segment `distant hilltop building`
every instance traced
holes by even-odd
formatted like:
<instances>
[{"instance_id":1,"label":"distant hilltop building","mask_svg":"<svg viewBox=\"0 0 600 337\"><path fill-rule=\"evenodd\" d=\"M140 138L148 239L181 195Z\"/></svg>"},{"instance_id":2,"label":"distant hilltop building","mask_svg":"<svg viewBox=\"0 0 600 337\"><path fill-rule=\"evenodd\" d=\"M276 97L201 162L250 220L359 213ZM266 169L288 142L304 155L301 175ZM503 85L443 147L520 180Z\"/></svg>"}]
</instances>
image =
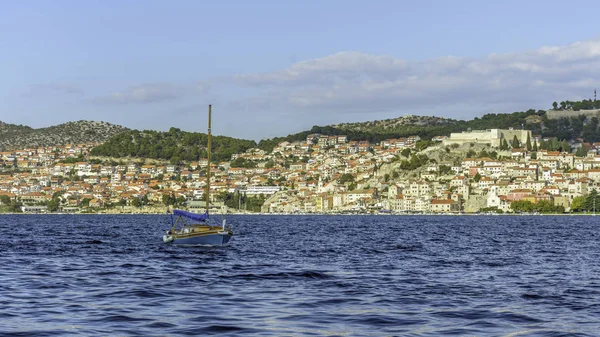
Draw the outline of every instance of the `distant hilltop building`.
<instances>
[{"instance_id":1,"label":"distant hilltop building","mask_svg":"<svg viewBox=\"0 0 600 337\"><path fill-rule=\"evenodd\" d=\"M600 117L600 109L591 109L587 110L576 110L578 111L570 110L548 110L546 113L547 118L553 120L551 119L556 119L574 117L581 115L585 115L587 117Z\"/></svg>"},{"instance_id":2,"label":"distant hilltop building","mask_svg":"<svg viewBox=\"0 0 600 337\"><path fill-rule=\"evenodd\" d=\"M498 129L491 129L489 130L480 130L466 131L458 133L451 133L449 138L443 140L443 145L459 144L460 145L468 143L490 144L493 147L499 147L504 138L509 144L514 139L515 135L521 144L525 144L529 135L531 141L532 138L531 130Z\"/></svg>"}]
</instances>

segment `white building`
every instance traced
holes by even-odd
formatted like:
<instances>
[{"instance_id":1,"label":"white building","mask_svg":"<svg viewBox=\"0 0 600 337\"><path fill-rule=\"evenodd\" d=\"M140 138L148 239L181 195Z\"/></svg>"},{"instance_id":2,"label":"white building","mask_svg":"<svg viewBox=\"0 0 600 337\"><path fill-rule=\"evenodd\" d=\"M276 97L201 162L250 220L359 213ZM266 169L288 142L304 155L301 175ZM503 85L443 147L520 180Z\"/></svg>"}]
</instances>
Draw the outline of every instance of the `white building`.
<instances>
[{"instance_id":1,"label":"white building","mask_svg":"<svg viewBox=\"0 0 600 337\"><path fill-rule=\"evenodd\" d=\"M241 192L247 195L272 195L276 193L282 189L278 186L248 186L246 189Z\"/></svg>"},{"instance_id":2,"label":"white building","mask_svg":"<svg viewBox=\"0 0 600 337\"><path fill-rule=\"evenodd\" d=\"M457 133L451 133L450 138L444 140L443 145L459 144L478 143L489 144L494 147L499 147L503 139L506 139L507 143L510 145L515 136L523 146L526 143L528 136L531 140L531 130L493 129L489 130L476 130Z\"/></svg>"}]
</instances>

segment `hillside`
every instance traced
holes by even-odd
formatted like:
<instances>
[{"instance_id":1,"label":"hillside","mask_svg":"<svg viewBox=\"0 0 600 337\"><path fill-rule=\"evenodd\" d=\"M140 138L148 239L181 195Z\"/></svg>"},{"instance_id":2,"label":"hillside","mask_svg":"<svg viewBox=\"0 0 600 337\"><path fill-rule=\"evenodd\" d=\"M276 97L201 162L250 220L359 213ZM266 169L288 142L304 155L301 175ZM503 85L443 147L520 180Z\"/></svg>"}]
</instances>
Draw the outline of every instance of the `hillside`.
<instances>
[{"instance_id":1,"label":"hillside","mask_svg":"<svg viewBox=\"0 0 600 337\"><path fill-rule=\"evenodd\" d=\"M26 133L31 131L35 129L32 128L27 126L12 124L8 124L1 121L0 122L0 134L11 133L15 133L19 132Z\"/></svg>"},{"instance_id":2,"label":"hillside","mask_svg":"<svg viewBox=\"0 0 600 337\"><path fill-rule=\"evenodd\" d=\"M398 118L375 121L351 123L344 123L331 125L335 128L357 132L389 132L398 131L405 127L416 126L438 126L455 124L458 120L429 116L419 116L412 115L408 116L405 116Z\"/></svg>"},{"instance_id":3,"label":"hillside","mask_svg":"<svg viewBox=\"0 0 600 337\"><path fill-rule=\"evenodd\" d=\"M20 149L30 147L50 146L70 144L97 142L103 142L112 137L128 130L127 128L105 122L87 121L70 122L50 127L36 129L26 126L10 124L0 122L0 150Z\"/></svg>"},{"instance_id":4,"label":"hillside","mask_svg":"<svg viewBox=\"0 0 600 337\"><path fill-rule=\"evenodd\" d=\"M394 119L356 123L346 123L327 126L313 126L310 130L282 137L260 140L259 148L269 151L281 141L299 141L305 139L310 133L317 133L325 135L347 135L349 140L367 140L373 142L378 142L385 139L406 137L416 135L424 139L430 139L435 136L448 135L453 132L465 131L469 129L482 129L520 127L525 124L536 133L541 133L541 124L532 124L530 116L542 116L544 111L529 110L525 112L515 112L511 114L489 114L467 121L425 116L407 116Z\"/></svg>"},{"instance_id":5,"label":"hillside","mask_svg":"<svg viewBox=\"0 0 600 337\"><path fill-rule=\"evenodd\" d=\"M309 130L286 136L261 140L258 145L261 149L269 151L281 141L299 141L305 139L309 134L316 133L327 135L347 135L349 140L367 140L373 142L378 142L385 139L406 137L413 135L417 135L424 139L430 139L435 136L448 135L453 132L472 130L481 130L497 128L503 129L512 128L523 128L531 130L533 134L567 140L582 138L590 143L600 141L599 120L597 116L586 115L572 107L593 107L600 106L600 103L586 100L580 102L562 101L561 105L575 110L561 111L562 115L558 118L548 118L546 111L532 109L510 113L488 114L469 120L458 120L427 116L408 116L392 119L352 123L344 123L325 126L314 126Z\"/></svg>"},{"instance_id":6,"label":"hillside","mask_svg":"<svg viewBox=\"0 0 600 337\"><path fill-rule=\"evenodd\" d=\"M587 108L600 106L598 102L589 100L578 102L565 101L560 103L561 107L546 111L533 109L510 113L488 114L467 121L427 116L407 116L391 119L353 123L342 123L324 126L314 126L309 130L286 136L262 140L257 144L253 141L221 136L213 136L213 161L229 160L232 154L239 153L256 146L269 152L281 141L304 141L309 134L336 135L347 135L349 140L379 142L385 139L399 138L417 135L426 140L435 136L448 135L453 132L499 128L524 128L532 130L533 134L565 140L581 138L589 142L600 142L599 121L598 116L574 109L581 107ZM170 160L174 162L182 160L196 160L206 156L206 134L186 132L173 128L168 132L130 130L124 127L103 122L85 121L77 121L40 129L0 122L0 150L76 143L105 142L93 151L94 155L118 158L131 157Z\"/></svg>"},{"instance_id":7,"label":"hillside","mask_svg":"<svg viewBox=\"0 0 600 337\"><path fill-rule=\"evenodd\" d=\"M106 156L115 158L130 157L168 160L175 164L181 161L196 161L201 158L206 158L207 135L203 133L186 132L176 128L172 128L167 132L161 132L149 130L140 131L136 130L130 130L115 136L93 150L91 154L95 156ZM246 150L257 146L256 142L223 136L211 136L212 147L211 160L215 162L231 160L232 154L245 152Z\"/></svg>"}]
</instances>

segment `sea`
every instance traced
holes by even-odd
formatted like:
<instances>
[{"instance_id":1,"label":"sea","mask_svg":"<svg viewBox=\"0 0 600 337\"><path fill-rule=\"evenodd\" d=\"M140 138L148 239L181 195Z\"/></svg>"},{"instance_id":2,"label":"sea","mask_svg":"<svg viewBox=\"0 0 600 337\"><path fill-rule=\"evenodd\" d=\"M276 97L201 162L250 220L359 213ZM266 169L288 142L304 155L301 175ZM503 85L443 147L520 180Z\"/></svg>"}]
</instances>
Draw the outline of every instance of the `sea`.
<instances>
[{"instance_id":1,"label":"sea","mask_svg":"<svg viewBox=\"0 0 600 337\"><path fill-rule=\"evenodd\" d=\"M392 215L290 216L226 216L235 233L229 245L217 247L199 246L186 247L164 244L161 239L171 220L169 215L0 215L0 336L427 336L600 336L600 217L586 216L396 216ZM215 223L220 223L222 216L213 216Z\"/></svg>"}]
</instances>

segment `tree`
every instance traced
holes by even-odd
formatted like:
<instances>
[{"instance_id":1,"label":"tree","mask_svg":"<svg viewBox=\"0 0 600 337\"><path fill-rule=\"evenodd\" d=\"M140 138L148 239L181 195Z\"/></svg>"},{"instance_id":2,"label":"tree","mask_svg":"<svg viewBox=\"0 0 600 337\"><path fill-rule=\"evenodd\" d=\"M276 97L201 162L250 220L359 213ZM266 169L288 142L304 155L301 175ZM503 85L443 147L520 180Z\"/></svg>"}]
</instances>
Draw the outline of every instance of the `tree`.
<instances>
[{"instance_id":1,"label":"tree","mask_svg":"<svg viewBox=\"0 0 600 337\"><path fill-rule=\"evenodd\" d=\"M586 147L584 146L582 146L578 148L575 154L578 157L585 157L587 155L588 151Z\"/></svg>"},{"instance_id":2,"label":"tree","mask_svg":"<svg viewBox=\"0 0 600 337\"><path fill-rule=\"evenodd\" d=\"M410 160L403 160L400 164L400 168L404 170L414 170L428 163L429 159L426 155L422 155L418 154L411 157Z\"/></svg>"},{"instance_id":3,"label":"tree","mask_svg":"<svg viewBox=\"0 0 600 337\"><path fill-rule=\"evenodd\" d=\"M558 206L553 205L552 201L546 200L542 200L535 203L530 202L532 201L519 200L521 201L513 201L511 204L511 209L515 212L530 212L553 213L564 213L564 206Z\"/></svg>"},{"instance_id":4,"label":"tree","mask_svg":"<svg viewBox=\"0 0 600 337\"><path fill-rule=\"evenodd\" d=\"M435 144L436 143L430 140L420 140L415 143L415 148L417 151L421 151L430 146Z\"/></svg>"},{"instance_id":5,"label":"tree","mask_svg":"<svg viewBox=\"0 0 600 337\"><path fill-rule=\"evenodd\" d=\"M527 134L526 145L526 149L529 151L533 150L532 149L531 139L529 133Z\"/></svg>"},{"instance_id":6,"label":"tree","mask_svg":"<svg viewBox=\"0 0 600 337\"><path fill-rule=\"evenodd\" d=\"M586 125L584 125L582 132L582 136L586 141L591 142L596 142L600 140L600 136L598 132L597 133L599 122L599 121L598 117L592 117Z\"/></svg>"},{"instance_id":7,"label":"tree","mask_svg":"<svg viewBox=\"0 0 600 337\"><path fill-rule=\"evenodd\" d=\"M348 173L343 173L339 180L339 183L344 184L342 183L350 182L354 182L354 177L353 175Z\"/></svg>"},{"instance_id":8,"label":"tree","mask_svg":"<svg viewBox=\"0 0 600 337\"><path fill-rule=\"evenodd\" d=\"M578 196L573 199L571 203L571 207L570 207L572 212L580 212L584 210L585 210L585 204L586 198L583 196Z\"/></svg>"},{"instance_id":9,"label":"tree","mask_svg":"<svg viewBox=\"0 0 600 337\"><path fill-rule=\"evenodd\" d=\"M478 182L481 180L481 176L478 172L474 175L473 180L473 181Z\"/></svg>"},{"instance_id":10,"label":"tree","mask_svg":"<svg viewBox=\"0 0 600 337\"><path fill-rule=\"evenodd\" d=\"M447 175L452 173L452 170L450 166L445 165L441 164L438 169L439 175Z\"/></svg>"},{"instance_id":11,"label":"tree","mask_svg":"<svg viewBox=\"0 0 600 337\"><path fill-rule=\"evenodd\" d=\"M59 204L59 200L55 199L51 199L46 202L47 210L50 212L54 212L58 210Z\"/></svg>"},{"instance_id":12,"label":"tree","mask_svg":"<svg viewBox=\"0 0 600 337\"><path fill-rule=\"evenodd\" d=\"M175 200L174 205L176 206L180 206L184 205L184 204L186 200L184 196L179 196L175 198Z\"/></svg>"},{"instance_id":13,"label":"tree","mask_svg":"<svg viewBox=\"0 0 600 337\"><path fill-rule=\"evenodd\" d=\"M592 190L588 195L586 198L585 203L585 209L588 211L594 211L600 209L600 195L595 191L597 190Z\"/></svg>"},{"instance_id":14,"label":"tree","mask_svg":"<svg viewBox=\"0 0 600 337\"><path fill-rule=\"evenodd\" d=\"M11 198L9 196L5 195L0 195L0 202L4 205L10 205L11 201Z\"/></svg>"},{"instance_id":15,"label":"tree","mask_svg":"<svg viewBox=\"0 0 600 337\"><path fill-rule=\"evenodd\" d=\"M566 140L563 140L560 145L560 150L563 152L571 152L571 148L569 144Z\"/></svg>"},{"instance_id":16,"label":"tree","mask_svg":"<svg viewBox=\"0 0 600 337\"><path fill-rule=\"evenodd\" d=\"M130 204L135 207L139 207L141 206L141 202L139 198L135 197L132 197L130 200Z\"/></svg>"},{"instance_id":17,"label":"tree","mask_svg":"<svg viewBox=\"0 0 600 337\"><path fill-rule=\"evenodd\" d=\"M536 141L535 139L533 145L532 149L533 151L537 151L538 149L537 139Z\"/></svg>"},{"instance_id":18,"label":"tree","mask_svg":"<svg viewBox=\"0 0 600 337\"><path fill-rule=\"evenodd\" d=\"M166 206L172 205L172 201L173 195L171 194L163 194L162 199L162 203Z\"/></svg>"},{"instance_id":19,"label":"tree","mask_svg":"<svg viewBox=\"0 0 600 337\"><path fill-rule=\"evenodd\" d=\"M512 140L511 145L514 150L514 148L518 148L520 147L520 143L516 135L515 135Z\"/></svg>"},{"instance_id":20,"label":"tree","mask_svg":"<svg viewBox=\"0 0 600 337\"><path fill-rule=\"evenodd\" d=\"M15 200L11 200L9 208L10 211L14 213L21 213L22 211L21 206L23 206L23 203Z\"/></svg>"},{"instance_id":21,"label":"tree","mask_svg":"<svg viewBox=\"0 0 600 337\"><path fill-rule=\"evenodd\" d=\"M556 101L552 103L553 109L556 110L557 110L558 106L558 104Z\"/></svg>"},{"instance_id":22,"label":"tree","mask_svg":"<svg viewBox=\"0 0 600 337\"><path fill-rule=\"evenodd\" d=\"M565 101L561 101L560 104L560 108L561 110L565 110L566 108L566 103Z\"/></svg>"}]
</instances>

